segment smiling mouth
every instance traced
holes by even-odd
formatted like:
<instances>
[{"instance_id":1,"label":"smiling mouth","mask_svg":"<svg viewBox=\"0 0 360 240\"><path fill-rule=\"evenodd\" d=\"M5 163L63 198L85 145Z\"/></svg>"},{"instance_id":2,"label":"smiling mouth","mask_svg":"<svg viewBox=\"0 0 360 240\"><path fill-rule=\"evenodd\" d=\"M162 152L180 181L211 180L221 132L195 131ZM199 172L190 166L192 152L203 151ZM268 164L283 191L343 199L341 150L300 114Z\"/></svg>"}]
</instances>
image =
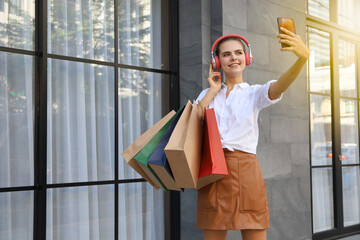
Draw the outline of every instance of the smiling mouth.
<instances>
[{"instance_id":1,"label":"smiling mouth","mask_svg":"<svg viewBox=\"0 0 360 240\"><path fill-rule=\"evenodd\" d=\"M229 65L230 67L235 66L239 66L241 64L239 63L234 63Z\"/></svg>"}]
</instances>

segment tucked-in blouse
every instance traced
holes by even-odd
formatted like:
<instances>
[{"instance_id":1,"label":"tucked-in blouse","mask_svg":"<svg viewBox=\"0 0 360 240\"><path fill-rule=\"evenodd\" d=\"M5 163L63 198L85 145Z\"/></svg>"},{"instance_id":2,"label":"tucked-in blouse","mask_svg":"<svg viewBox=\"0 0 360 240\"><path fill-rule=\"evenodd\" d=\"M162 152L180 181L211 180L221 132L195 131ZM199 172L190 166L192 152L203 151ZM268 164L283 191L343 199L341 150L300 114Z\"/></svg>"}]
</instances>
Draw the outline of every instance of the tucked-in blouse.
<instances>
[{"instance_id":1,"label":"tucked-in blouse","mask_svg":"<svg viewBox=\"0 0 360 240\"><path fill-rule=\"evenodd\" d=\"M278 102L282 98L282 94L278 99L271 100L268 95L270 84L277 81L276 80L272 80L263 85L250 85L247 83L236 84L227 97L226 98L227 86L223 83L221 89L209 104L208 108L214 108L216 118L223 147L231 151L238 150L250 153L256 154L256 147L257 149L259 131L258 128L258 115L261 109ZM205 95L209 89L209 88L201 92L196 101L199 102Z\"/></svg>"}]
</instances>

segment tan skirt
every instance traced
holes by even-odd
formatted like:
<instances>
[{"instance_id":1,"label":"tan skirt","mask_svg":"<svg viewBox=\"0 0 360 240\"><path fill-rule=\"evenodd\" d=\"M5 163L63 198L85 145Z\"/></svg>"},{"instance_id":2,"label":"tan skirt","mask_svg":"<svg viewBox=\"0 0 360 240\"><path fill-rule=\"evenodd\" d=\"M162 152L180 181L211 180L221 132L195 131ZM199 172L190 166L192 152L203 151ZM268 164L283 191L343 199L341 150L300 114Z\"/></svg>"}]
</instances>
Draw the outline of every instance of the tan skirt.
<instances>
[{"instance_id":1,"label":"tan skirt","mask_svg":"<svg viewBox=\"0 0 360 240\"><path fill-rule=\"evenodd\" d=\"M265 184L259 164L256 155L235 150L234 152L224 150L225 157L227 164L229 175L203 188L198 191L197 214L197 227L201 229L222 230L255 229L268 229L270 225L269 222L269 214Z\"/></svg>"}]
</instances>

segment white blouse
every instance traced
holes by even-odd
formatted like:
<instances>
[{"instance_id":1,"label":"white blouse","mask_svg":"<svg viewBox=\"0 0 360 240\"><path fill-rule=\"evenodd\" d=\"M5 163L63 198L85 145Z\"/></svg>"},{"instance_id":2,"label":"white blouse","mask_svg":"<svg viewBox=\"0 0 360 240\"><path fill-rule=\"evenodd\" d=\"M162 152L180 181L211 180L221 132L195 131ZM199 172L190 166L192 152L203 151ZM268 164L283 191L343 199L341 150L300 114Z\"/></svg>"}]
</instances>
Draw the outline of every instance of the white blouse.
<instances>
[{"instance_id":1,"label":"white blouse","mask_svg":"<svg viewBox=\"0 0 360 240\"><path fill-rule=\"evenodd\" d=\"M256 154L256 150L258 142L258 137L259 133L258 126L258 115L261 109L262 109L281 100L282 95L277 99L271 100L268 95L269 88L271 83L276 82L276 80L272 80L263 85L250 85L247 83L236 84L226 99L227 86L223 83L221 89L208 106L208 108L214 108L216 118L223 147L231 151L238 150L250 153ZM200 102L207 92L209 88L201 92L196 101Z\"/></svg>"}]
</instances>

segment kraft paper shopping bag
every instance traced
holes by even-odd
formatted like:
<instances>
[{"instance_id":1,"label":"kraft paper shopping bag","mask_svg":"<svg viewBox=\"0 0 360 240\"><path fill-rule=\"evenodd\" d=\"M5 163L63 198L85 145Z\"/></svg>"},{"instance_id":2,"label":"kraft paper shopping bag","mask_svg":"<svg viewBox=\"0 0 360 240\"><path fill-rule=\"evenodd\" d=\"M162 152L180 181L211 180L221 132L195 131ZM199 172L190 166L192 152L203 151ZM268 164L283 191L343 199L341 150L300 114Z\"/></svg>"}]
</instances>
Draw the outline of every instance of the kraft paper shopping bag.
<instances>
[{"instance_id":1,"label":"kraft paper shopping bag","mask_svg":"<svg viewBox=\"0 0 360 240\"><path fill-rule=\"evenodd\" d=\"M141 150L152 138L175 114L176 113L175 111L171 111L164 117L159 121L152 127L134 141L127 149L123 151L122 155L127 163L137 172L147 181L151 184L154 188L159 189L151 180L142 169L138 164L134 158Z\"/></svg>"},{"instance_id":2,"label":"kraft paper shopping bag","mask_svg":"<svg viewBox=\"0 0 360 240\"><path fill-rule=\"evenodd\" d=\"M151 139L134 158L138 163L138 164L155 185L161 188L165 191L168 191L167 187L163 184L161 180L154 171L151 167L148 162L151 156L156 148L171 125L176 116L177 116L179 112L177 112Z\"/></svg>"},{"instance_id":3,"label":"kraft paper shopping bag","mask_svg":"<svg viewBox=\"0 0 360 240\"><path fill-rule=\"evenodd\" d=\"M152 154L148 162L150 166L160 179L167 189L180 191L181 190L177 185L174 178L167 159L165 154L164 149L167 144L172 133L184 109L184 107L178 111L176 116L168 129L161 140Z\"/></svg>"},{"instance_id":4,"label":"kraft paper shopping bag","mask_svg":"<svg viewBox=\"0 0 360 240\"><path fill-rule=\"evenodd\" d=\"M219 132L216 120L214 109L206 109L204 119L204 130L203 145L201 162L199 174L198 178L197 187L199 189L228 175L228 171L222 146Z\"/></svg>"},{"instance_id":5,"label":"kraft paper shopping bag","mask_svg":"<svg viewBox=\"0 0 360 240\"><path fill-rule=\"evenodd\" d=\"M180 188L197 188L197 183L201 159L202 137L202 119L200 113L199 115L198 107L195 101L192 105L190 101L188 101L182 114L165 148L165 153L177 185Z\"/></svg>"}]
</instances>

